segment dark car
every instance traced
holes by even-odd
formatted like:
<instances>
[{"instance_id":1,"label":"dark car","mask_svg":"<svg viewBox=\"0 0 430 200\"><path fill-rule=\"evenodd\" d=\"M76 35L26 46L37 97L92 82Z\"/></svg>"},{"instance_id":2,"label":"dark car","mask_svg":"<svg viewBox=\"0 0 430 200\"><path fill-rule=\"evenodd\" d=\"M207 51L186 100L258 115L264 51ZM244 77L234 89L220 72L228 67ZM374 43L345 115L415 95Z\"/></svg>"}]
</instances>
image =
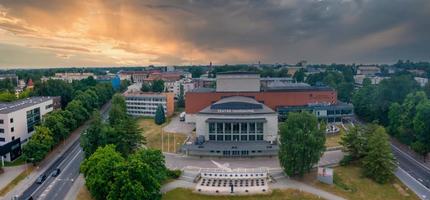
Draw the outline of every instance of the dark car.
<instances>
[{"instance_id":1,"label":"dark car","mask_svg":"<svg viewBox=\"0 0 430 200\"><path fill-rule=\"evenodd\" d=\"M48 177L44 174L42 175L41 175L37 178L36 183L39 184L43 183L46 179Z\"/></svg>"},{"instance_id":2,"label":"dark car","mask_svg":"<svg viewBox=\"0 0 430 200\"><path fill-rule=\"evenodd\" d=\"M58 168L57 168L53 170L51 174L52 177L56 177L60 174L61 170Z\"/></svg>"}]
</instances>

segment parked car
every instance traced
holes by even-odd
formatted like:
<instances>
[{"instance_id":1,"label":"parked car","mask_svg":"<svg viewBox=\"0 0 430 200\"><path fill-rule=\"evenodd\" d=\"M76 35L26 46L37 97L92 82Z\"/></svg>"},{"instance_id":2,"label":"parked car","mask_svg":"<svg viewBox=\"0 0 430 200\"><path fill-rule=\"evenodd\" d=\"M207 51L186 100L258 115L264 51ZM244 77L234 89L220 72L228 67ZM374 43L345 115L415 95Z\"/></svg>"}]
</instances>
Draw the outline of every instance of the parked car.
<instances>
[{"instance_id":1,"label":"parked car","mask_svg":"<svg viewBox=\"0 0 430 200\"><path fill-rule=\"evenodd\" d=\"M41 184L46 180L47 176L44 174L43 174L39 176L36 181L37 184Z\"/></svg>"},{"instance_id":2,"label":"parked car","mask_svg":"<svg viewBox=\"0 0 430 200\"><path fill-rule=\"evenodd\" d=\"M56 177L60 174L61 170L58 168L57 168L53 170L51 174L52 177Z\"/></svg>"}]
</instances>

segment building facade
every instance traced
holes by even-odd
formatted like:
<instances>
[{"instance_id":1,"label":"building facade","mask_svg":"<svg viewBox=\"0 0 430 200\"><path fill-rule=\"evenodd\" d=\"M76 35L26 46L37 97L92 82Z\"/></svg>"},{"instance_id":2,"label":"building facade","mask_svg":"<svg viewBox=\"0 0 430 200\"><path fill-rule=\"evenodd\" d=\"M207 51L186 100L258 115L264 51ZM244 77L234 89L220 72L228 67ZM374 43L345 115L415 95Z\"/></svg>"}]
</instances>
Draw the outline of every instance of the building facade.
<instances>
[{"instance_id":1,"label":"building facade","mask_svg":"<svg viewBox=\"0 0 430 200\"><path fill-rule=\"evenodd\" d=\"M21 144L25 144L31 136L35 129L35 126L41 122L43 116L49 112L53 111L57 97L33 97L9 103L0 103L0 155L7 161L12 161L21 155Z\"/></svg>"},{"instance_id":2,"label":"building facade","mask_svg":"<svg viewBox=\"0 0 430 200\"><path fill-rule=\"evenodd\" d=\"M125 98L127 109L127 114L134 116L142 116L155 117L156 110L159 105L163 106L165 112L167 116L171 116L174 111L174 93L156 93L148 92L132 91L128 91L123 94Z\"/></svg>"},{"instance_id":3,"label":"building facade","mask_svg":"<svg viewBox=\"0 0 430 200\"><path fill-rule=\"evenodd\" d=\"M273 156L277 154L278 148L277 144L278 130L278 117L277 113L265 105L258 102L253 98L240 96L232 96L220 100L205 108L196 114L196 135L197 139L195 143L182 146L187 155L202 156L259 156Z\"/></svg>"}]
</instances>

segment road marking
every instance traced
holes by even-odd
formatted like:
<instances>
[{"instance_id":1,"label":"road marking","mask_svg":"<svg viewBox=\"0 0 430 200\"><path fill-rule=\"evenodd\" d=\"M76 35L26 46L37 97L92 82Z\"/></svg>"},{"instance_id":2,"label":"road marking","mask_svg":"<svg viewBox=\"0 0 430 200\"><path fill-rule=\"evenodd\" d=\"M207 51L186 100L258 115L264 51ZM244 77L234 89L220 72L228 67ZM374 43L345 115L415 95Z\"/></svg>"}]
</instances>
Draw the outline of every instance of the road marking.
<instances>
[{"instance_id":1,"label":"road marking","mask_svg":"<svg viewBox=\"0 0 430 200\"><path fill-rule=\"evenodd\" d=\"M397 168L399 169L412 179L414 181L424 188L424 190L427 190L425 191L430 192L430 189L429 189L421 183L418 181L408 173L400 167Z\"/></svg>"},{"instance_id":2,"label":"road marking","mask_svg":"<svg viewBox=\"0 0 430 200\"><path fill-rule=\"evenodd\" d=\"M405 155L411 160L412 160L418 164L425 169L429 171L430 171L430 168L429 168L418 161L412 157L408 154L404 152L400 149L395 146L396 145L391 144L392 148L393 147L399 152Z\"/></svg>"}]
</instances>

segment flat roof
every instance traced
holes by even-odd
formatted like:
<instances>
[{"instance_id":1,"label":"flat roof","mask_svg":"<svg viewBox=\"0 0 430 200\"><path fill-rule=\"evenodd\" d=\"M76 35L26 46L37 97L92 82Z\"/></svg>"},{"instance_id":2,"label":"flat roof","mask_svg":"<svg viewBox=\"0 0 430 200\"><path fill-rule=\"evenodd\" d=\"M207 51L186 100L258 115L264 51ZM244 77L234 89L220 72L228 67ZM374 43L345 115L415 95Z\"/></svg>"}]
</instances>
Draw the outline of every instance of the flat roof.
<instances>
[{"instance_id":1,"label":"flat roof","mask_svg":"<svg viewBox=\"0 0 430 200\"><path fill-rule=\"evenodd\" d=\"M28 107L32 106L51 100L52 100L56 97L47 96L43 96L41 97L32 97L15 101L11 102L0 102L0 113L2 114L6 114L14 112Z\"/></svg>"},{"instance_id":2,"label":"flat roof","mask_svg":"<svg viewBox=\"0 0 430 200\"><path fill-rule=\"evenodd\" d=\"M220 100L205 108L198 113L201 114L217 114L227 115L250 114L267 114L276 113L272 109L250 97L236 96L227 97Z\"/></svg>"},{"instance_id":3,"label":"flat roof","mask_svg":"<svg viewBox=\"0 0 430 200\"><path fill-rule=\"evenodd\" d=\"M319 87L306 85L295 85L295 83L286 86L272 87L262 87L261 91L258 92L292 92L311 91L335 91L332 88L324 86ZM196 88L188 92L203 93L208 93L215 92L217 91L213 88ZM226 92L222 91L224 92L216 92L219 93L237 93L236 91ZM243 93L256 93L254 92L240 92Z\"/></svg>"},{"instance_id":4,"label":"flat roof","mask_svg":"<svg viewBox=\"0 0 430 200\"><path fill-rule=\"evenodd\" d=\"M128 97L162 97L160 96L165 97L167 93L168 94L172 92L164 92L160 93L154 92L143 92L137 91L139 92L127 92L123 93L123 96Z\"/></svg>"},{"instance_id":5,"label":"flat roof","mask_svg":"<svg viewBox=\"0 0 430 200\"><path fill-rule=\"evenodd\" d=\"M260 75L260 74L256 72L246 71L229 71L225 72L218 72L217 75L234 75L238 74L243 75Z\"/></svg>"}]
</instances>

